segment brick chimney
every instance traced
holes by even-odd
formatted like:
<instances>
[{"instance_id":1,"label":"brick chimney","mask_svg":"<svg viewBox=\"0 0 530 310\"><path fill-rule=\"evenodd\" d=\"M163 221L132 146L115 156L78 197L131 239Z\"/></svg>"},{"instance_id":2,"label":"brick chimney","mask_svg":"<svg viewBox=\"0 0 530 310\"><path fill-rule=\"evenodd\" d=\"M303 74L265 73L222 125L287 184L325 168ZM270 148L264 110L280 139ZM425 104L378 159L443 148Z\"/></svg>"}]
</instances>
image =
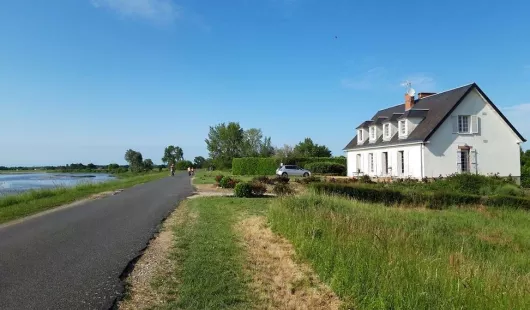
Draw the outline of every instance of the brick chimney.
<instances>
[{"instance_id":1,"label":"brick chimney","mask_svg":"<svg viewBox=\"0 0 530 310\"><path fill-rule=\"evenodd\" d=\"M424 92L420 92L418 95L418 99L422 99L429 96L435 95L437 93Z\"/></svg>"},{"instance_id":2,"label":"brick chimney","mask_svg":"<svg viewBox=\"0 0 530 310\"><path fill-rule=\"evenodd\" d=\"M414 96L410 96L409 94L405 94L405 110L407 111L413 108L415 99Z\"/></svg>"}]
</instances>

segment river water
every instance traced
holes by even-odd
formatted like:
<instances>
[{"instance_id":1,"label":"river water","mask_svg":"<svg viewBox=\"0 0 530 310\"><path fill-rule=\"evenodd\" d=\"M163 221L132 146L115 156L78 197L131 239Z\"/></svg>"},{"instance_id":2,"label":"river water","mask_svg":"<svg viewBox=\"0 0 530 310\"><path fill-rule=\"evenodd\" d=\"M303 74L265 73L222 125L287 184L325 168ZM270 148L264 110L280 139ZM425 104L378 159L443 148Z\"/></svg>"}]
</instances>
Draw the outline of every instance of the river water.
<instances>
[{"instance_id":1,"label":"river water","mask_svg":"<svg viewBox=\"0 0 530 310\"><path fill-rule=\"evenodd\" d=\"M92 173L29 173L25 174L0 174L0 196L19 193L34 189L49 189L61 187L71 187L79 184L90 183L95 183L108 181L116 178L108 174Z\"/></svg>"}]
</instances>

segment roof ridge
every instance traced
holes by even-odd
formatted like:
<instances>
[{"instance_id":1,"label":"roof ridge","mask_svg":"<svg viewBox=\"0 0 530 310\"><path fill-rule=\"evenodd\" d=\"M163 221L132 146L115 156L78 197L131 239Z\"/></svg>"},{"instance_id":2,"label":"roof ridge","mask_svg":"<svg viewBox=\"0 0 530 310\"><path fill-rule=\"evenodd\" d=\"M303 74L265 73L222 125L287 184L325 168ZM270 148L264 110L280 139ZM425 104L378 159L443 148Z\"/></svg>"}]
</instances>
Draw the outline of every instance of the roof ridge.
<instances>
[{"instance_id":1,"label":"roof ridge","mask_svg":"<svg viewBox=\"0 0 530 310\"><path fill-rule=\"evenodd\" d=\"M418 101L424 99L429 98L442 94L452 91L462 88L474 85L476 85L476 83L474 81L473 83L467 84L457 87L448 90L442 91L442 92L431 95L428 96L420 99L419 98L414 101Z\"/></svg>"}]
</instances>

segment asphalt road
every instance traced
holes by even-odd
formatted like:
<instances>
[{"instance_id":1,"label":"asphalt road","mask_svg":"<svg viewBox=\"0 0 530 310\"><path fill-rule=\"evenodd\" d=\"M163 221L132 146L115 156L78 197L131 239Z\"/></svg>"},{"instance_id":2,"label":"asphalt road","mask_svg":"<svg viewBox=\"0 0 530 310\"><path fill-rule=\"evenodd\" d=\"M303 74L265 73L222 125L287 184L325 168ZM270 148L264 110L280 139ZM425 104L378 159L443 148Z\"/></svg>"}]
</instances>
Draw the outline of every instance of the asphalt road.
<instances>
[{"instance_id":1,"label":"asphalt road","mask_svg":"<svg viewBox=\"0 0 530 310\"><path fill-rule=\"evenodd\" d=\"M180 174L175 176L133 187L113 196L87 202L74 207L63 209L27 220L13 225L0 226L0 309L109 309L117 297L123 293L123 284L119 277L132 259L138 256L156 232L161 221L174 209L178 202L191 194L192 188L187 174Z\"/></svg>"}]
</instances>

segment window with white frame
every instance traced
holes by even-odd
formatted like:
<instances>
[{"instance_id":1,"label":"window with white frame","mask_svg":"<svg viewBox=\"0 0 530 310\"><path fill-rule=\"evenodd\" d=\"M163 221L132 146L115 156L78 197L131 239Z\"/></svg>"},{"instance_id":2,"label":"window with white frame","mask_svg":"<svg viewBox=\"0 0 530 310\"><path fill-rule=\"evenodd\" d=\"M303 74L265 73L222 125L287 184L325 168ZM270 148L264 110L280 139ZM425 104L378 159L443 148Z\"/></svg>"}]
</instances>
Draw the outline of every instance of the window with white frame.
<instances>
[{"instance_id":1,"label":"window with white frame","mask_svg":"<svg viewBox=\"0 0 530 310\"><path fill-rule=\"evenodd\" d=\"M383 132L384 138L390 138L391 134L391 132L390 123L388 123L383 125Z\"/></svg>"},{"instance_id":2,"label":"window with white frame","mask_svg":"<svg viewBox=\"0 0 530 310\"><path fill-rule=\"evenodd\" d=\"M407 135L406 124L406 120L400 120L398 124L399 130L399 135L401 136L405 136Z\"/></svg>"},{"instance_id":3,"label":"window with white frame","mask_svg":"<svg viewBox=\"0 0 530 310\"><path fill-rule=\"evenodd\" d=\"M374 172L374 155L373 153L369 153L369 162L370 172Z\"/></svg>"},{"instance_id":4,"label":"window with white frame","mask_svg":"<svg viewBox=\"0 0 530 310\"><path fill-rule=\"evenodd\" d=\"M360 129L358 131L358 142L362 143L363 141L363 131L364 130Z\"/></svg>"},{"instance_id":5,"label":"window with white frame","mask_svg":"<svg viewBox=\"0 0 530 310\"><path fill-rule=\"evenodd\" d=\"M470 127L471 129L470 122L470 116L468 115L459 115L458 118L458 133L469 133L471 132Z\"/></svg>"},{"instance_id":6,"label":"window with white frame","mask_svg":"<svg viewBox=\"0 0 530 310\"><path fill-rule=\"evenodd\" d=\"M373 141L374 140L376 139L376 128L377 127L373 126L369 128L369 139Z\"/></svg>"}]
</instances>

